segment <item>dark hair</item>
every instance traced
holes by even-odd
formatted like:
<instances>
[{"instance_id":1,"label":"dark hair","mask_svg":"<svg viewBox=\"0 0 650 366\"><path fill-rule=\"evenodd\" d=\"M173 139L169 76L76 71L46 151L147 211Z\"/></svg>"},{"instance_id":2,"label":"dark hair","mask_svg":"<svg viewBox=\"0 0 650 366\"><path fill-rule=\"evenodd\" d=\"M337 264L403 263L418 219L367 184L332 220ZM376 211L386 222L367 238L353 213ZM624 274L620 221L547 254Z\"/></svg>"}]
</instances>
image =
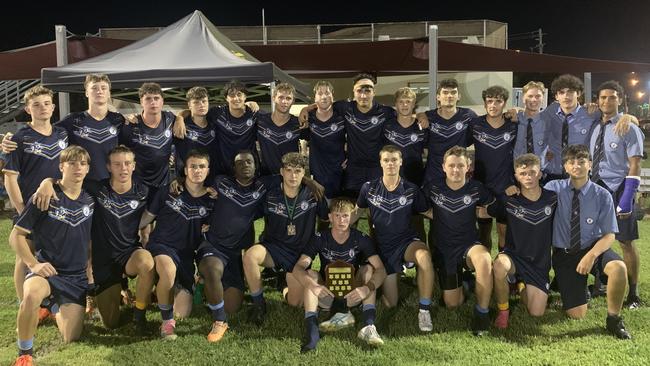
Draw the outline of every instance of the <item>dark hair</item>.
<instances>
[{"instance_id":1,"label":"dark hair","mask_svg":"<svg viewBox=\"0 0 650 366\"><path fill-rule=\"evenodd\" d=\"M614 80L608 80L610 81L606 81L599 85L597 89L596 95L600 98L600 92L603 90L614 90L617 94L617 96L621 99L623 99L624 93L624 89L621 84Z\"/></svg>"},{"instance_id":2,"label":"dark hair","mask_svg":"<svg viewBox=\"0 0 650 366\"><path fill-rule=\"evenodd\" d=\"M141 98L145 95L147 94L160 95L162 96L163 94L161 86L157 83L149 82L147 82L142 84L138 91L139 98Z\"/></svg>"},{"instance_id":3,"label":"dark hair","mask_svg":"<svg viewBox=\"0 0 650 366\"><path fill-rule=\"evenodd\" d=\"M188 153L185 159L185 163L186 167L188 162L190 158L204 159L210 162L210 156L208 152L202 149L193 149L188 152Z\"/></svg>"},{"instance_id":4,"label":"dark hair","mask_svg":"<svg viewBox=\"0 0 650 366\"><path fill-rule=\"evenodd\" d=\"M443 157L443 164L446 160L446 158L450 156L463 157L465 158L468 163L471 159L469 153L465 147L462 147L457 145L448 149L445 153Z\"/></svg>"},{"instance_id":5,"label":"dark hair","mask_svg":"<svg viewBox=\"0 0 650 366\"><path fill-rule=\"evenodd\" d=\"M290 152L283 155L282 160L282 168L289 167L289 166L294 167L302 168L306 170L308 166L308 162L307 157L297 152Z\"/></svg>"},{"instance_id":6,"label":"dark hair","mask_svg":"<svg viewBox=\"0 0 650 366\"><path fill-rule=\"evenodd\" d=\"M397 145L387 144L389 145L384 145L381 149L379 153L379 157L381 158L382 153L399 153L401 159L402 155L402 153L399 147L395 146Z\"/></svg>"},{"instance_id":7,"label":"dark hair","mask_svg":"<svg viewBox=\"0 0 650 366\"><path fill-rule=\"evenodd\" d=\"M450 78L449 79L445 79L441 80L439 84L436 93L438 95L443 88L450 89L457 89L458 87L458 83L456 79Z\"/></svg>"},{"instance_id":8,"label":"dark hair","mask_svg":"<svg viewBox=\"0 0 650 366\"><path fill-rule=\"evenodd\" d=\"M360 80L364 79L368 79L372 81L374 83L372 84L377 84L376 78L372 75L367 73L358 73L353 79L353 85L354 85Z\"/></svg>"},{"instance_id":9,"label":"dark hair","mask_svg":"<svg viewBox=\"0 0 650 366\"><path fill-rule=\"evenodd\" d=\"M524 167L535 166L541 167L541 161L539 157L534 154L529 153L521 155L515 159L513 164L515 169L520 167Z\"/></svg>"},{"instance_id":10,"label":"dark hair","mask_svg":"<svg viewBox=\"0 0 650 366\"><path fill-rule=\"evenodd\" d=\"M484 102L485 102L487 98L499 98L503 100L505 102L507 101L509 96L509 92L503 87L496 85L495 86L491 86L482 92L482 98Z\"/></svg>"},{"instance_id":11,"label":"dark hair","mask_svg":"<svg viewBox=\"0 0 650 366\"><path fill-rule=\"evenodd\" d=\"M233 80L224 85L223 91L224 95L228 95L231 92L242 92L243 94L247 94L246 85L241 82L237 80Z\"/></svg>"},{"instance_id":12,"label":"dark hair","mask_svg":"<svg viewBox=\"0 0 650 366\"><path fill-rule=\"evenodd\" d=\"M565 89L573 90L581 94L583 93L584 87L582 80L575 76L570 74L563 74L552 81L551 86L551 91L553 95L557 94L560 90Z\"/></svg>"},{"instance_id":13,"label":"dark hair","mask_svg":"<svg viewBox=\"0 0 650 366\"><path fill-rule=\"evenodd\" d=\"M579 144L573 144L575 145L570 145L565 148L562 153L562 162L564 166L568 160L580 159L584 158L590 160L591 160L591 156L589 152L589 148L585 145Z\"/></svg>"},{"instance_id":14,"label":"dark hair","mask_svg":"<svg viewBox=\"0 0 650 366\"><path fill-rule=\"evenodd\" d=\"M195 86L188 90L186 94L186 98L188 101L193 100L200 100L204 98L208 98L208 92L206 88L198 86Z\"/></svg>"}]
</instances>

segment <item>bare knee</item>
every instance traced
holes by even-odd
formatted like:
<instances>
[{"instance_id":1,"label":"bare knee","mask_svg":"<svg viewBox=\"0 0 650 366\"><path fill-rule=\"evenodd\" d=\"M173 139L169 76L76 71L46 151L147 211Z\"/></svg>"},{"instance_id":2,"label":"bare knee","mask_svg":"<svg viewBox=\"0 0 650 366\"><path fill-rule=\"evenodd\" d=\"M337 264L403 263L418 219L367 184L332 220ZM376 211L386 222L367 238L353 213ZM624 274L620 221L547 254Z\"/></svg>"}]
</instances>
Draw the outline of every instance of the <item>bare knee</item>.
<instances>
[{"instance_id":1,"label":"bare knee","mask_svg":"<svg viewBox=\"0 0 650 366\"><path fill-rule=\"evenodd\" d=\"M608 263L605 267L605 272L609 278L614 279L627 278L627 268L624 262L620 260L616 260Z\"/></svg>"},{"instance_id":2,"label":"bare knee","mask_svg":"<svg viewBox=\"0 0 650 366\"><path fill-rule=\"evenodd\" d=\"M587 305L584 305L576 307L566 310L566 312L567 316L572 319L582 319L586 316L587 310Z\"/></svg>"},{"instance_id":3,"label":"bare knee","mask_svg":"<svg viewBox=\"0 0 650 366\"><path fill-rule=\"evenodd\" d=\"M508 259L500 255L495 260L493 264L493 270L495 277L500 278L506 277L509 270L509 263Z\"/></svg>"}]
</instances>

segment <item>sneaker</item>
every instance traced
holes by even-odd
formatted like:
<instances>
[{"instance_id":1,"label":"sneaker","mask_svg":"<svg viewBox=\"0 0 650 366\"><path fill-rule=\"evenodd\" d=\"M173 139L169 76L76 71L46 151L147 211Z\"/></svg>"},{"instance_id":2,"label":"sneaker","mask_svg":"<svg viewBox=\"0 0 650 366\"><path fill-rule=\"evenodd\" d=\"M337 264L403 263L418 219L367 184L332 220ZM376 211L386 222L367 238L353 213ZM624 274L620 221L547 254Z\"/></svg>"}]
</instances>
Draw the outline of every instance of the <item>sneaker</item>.
<instances>
[{"instance_id":1,"label":"sneaker","mask_svg":"<svg viewBox=\"0 0 650 366\"><path fill-rule=\"evenodd\" d=\"M606 328L609 333L620 339L630 339L632 338L630 334L626 329L621 316L607 316L606 323Z\"/></svg>"},{"instance_id":2,"label":"sneaker","mask_svg":"<svg viewBox=\"0 0 650 366\"><path fill-rule=\"evenodd\" d=\"M383 340L381 338L378 333L374 324L363 327L358 333L358 338L365 342L369 345L374 346L380 346L384 344Z\"/></svg>"},{"instance_id":3,"label":"sneaker","mask_svg":"<svg viewBox=\"0 0 650 366\"><path fill-rule=\"evenodd\" d=\"M266 313L266 304L264 303L260 305L255 304L250 308L248 316L249 320L250 321L259 327L263 325L265 319Z\"/></svg>"},{"instance_id":4,"label":"sneaker","mask_svg":"<svg viewBox=\"0 0 650 366\"><path fill-rule=\"evenodd\" d=\"M420 309L418 315L418 323L420 331L425 332L430 332L433 330L431 314L429 310L426 310Z\"/></svg>"},{"instance_id":5,"label":"sneaker","mask_svg":"<svg viewBox=\"0 0 650 366\"><path fill-rule=\"evenodd\" d=\"M481 336L488 331L490 323L489 316L487 313L480 313L475 308L474 314L471 325L472 333L476 336Z\"/></svg>"},{"instance_id":6,"label":"sneaker","mask_svg":"<svg viewBox=\"0 0 650 366\"><path fill-rule=\"evenodd\" d=\"M54 315L52 314L48 308L46 308L40 307L38 313L38 323L39 325L44 323L47 319L51 319Z\"/></svg>"},{"instance_id":7,"label":"sneaker","mask_svg":"<svg viewBox=\"0 0 650 366\"><path fill-rule=\"evenodd\" d=\"M16 360L14 364L16 366L32 366L33 364L33 360L32 355L20 355Z\"/></svg>"},{"instance_id":8,"label":"sneaker","mask_svg":"<svg viewBox=\"0 0 650 366\"><path fill-rule=\"evenodd\" d=\"M326 332L330 332L335 331L349 327L354 325L355 321L354 316L349 312L345 313L336 313L333 317L326 321L322 322L319 326L320 330Z\"/></svg>"},{"instance_id":9,"label":"sneaker","mask_svg":"<svg viewBox=\"0 0 650 366\"><path fill-rule=\"evenodd\" d=\"M496 328L501 329L505 329L508 327L509 315L509 310L500 310L495 320L494 324Z\"/></svg>"},{"instance_id":10,"label":"sneaker","mask_svg":"<svg viewBox=\"0 0 650 366\"><path fill-rule=\"evenodd\" d=\"M639 296L631 296L633 297L628 297L625 303L625 305L628 309L632 310L640 308L642 304L642 301Z\"/></svg>"},{"instance_id":11,"label":"sneaker","mask_svg":"<svg viewBox=\"0 0 650 366\"><path fill-rule=\"evenodd\" d=\"M165 340L173 340L177 339L177 335L175 333L175 320L171 319L172 320L164 320L160 328L160 333L161 337Z\"/></svg>"},{"instance_id":12,"label":"sneaker","mask_svg":"<svg viewBox=\"0 0 650 366\"><path fill-rule=\"evenodd\" d=\"M217 342L221 340L225 334L228 328L228 324L226 322L222 321L214 321L212 325L212 328L210 332L207 337L208 342Z\"/></svg>"}]
</instances>

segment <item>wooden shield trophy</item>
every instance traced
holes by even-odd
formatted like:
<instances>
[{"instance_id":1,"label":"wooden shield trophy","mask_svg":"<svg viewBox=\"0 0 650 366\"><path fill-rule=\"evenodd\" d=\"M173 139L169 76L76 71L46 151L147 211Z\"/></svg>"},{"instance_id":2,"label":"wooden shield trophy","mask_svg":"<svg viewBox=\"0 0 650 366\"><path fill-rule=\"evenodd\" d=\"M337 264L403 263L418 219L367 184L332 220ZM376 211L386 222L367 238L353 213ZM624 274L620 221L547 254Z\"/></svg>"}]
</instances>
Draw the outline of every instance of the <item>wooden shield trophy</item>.
<instances>
[{"instance_id":1,"label":"wooden shield trophy","mask_svg":"<svg viewBox=\"0 0 650 366\"><path fill-rule=\"evenodd\" d=\"M325 269L326 285L329 290L338 298L342 298L350 292L356 287L354 283L355 277L355 266L343 261L338 260L327 265Z\"/></svg>"}]
</instances>

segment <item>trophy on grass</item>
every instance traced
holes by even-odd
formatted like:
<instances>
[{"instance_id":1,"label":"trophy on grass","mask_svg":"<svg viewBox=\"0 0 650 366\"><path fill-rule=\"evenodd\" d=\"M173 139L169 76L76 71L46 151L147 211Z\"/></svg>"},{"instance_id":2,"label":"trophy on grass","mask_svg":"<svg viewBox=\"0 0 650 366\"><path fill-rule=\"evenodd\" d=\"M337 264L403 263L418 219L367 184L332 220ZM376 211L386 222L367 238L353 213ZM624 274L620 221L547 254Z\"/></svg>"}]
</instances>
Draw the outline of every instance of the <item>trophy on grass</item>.
<instances>
[{"instance_id":1,"label":"trophy on grass","mask_svg":"<svg viewBox=\"0 0 650 366\"><path fill-rule=\"evenodd\" d=\"M326 287L338 298L342 298L350 292L355 289L355 266L343 261L338 260L326 265L325 272Z\"/></svg>"}]
</instances>

